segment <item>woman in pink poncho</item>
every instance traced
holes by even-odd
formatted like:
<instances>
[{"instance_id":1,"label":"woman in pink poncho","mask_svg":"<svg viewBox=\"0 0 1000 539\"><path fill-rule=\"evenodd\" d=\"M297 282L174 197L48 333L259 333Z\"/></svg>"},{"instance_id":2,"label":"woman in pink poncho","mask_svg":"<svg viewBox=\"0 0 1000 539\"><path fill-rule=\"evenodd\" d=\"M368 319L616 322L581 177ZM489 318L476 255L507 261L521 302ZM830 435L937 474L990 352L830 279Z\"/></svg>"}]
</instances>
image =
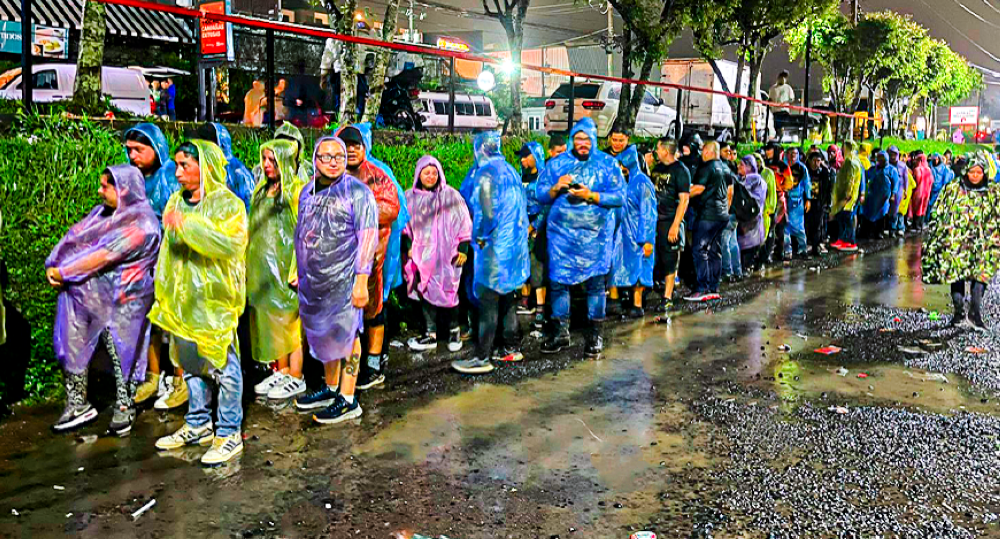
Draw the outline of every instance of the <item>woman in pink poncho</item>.
<instances>
[{"instance_id":1,"label":"woman in pink poncho","mask_svg":"<svg viewBox=\"0 0 1000 539\"><path fill-rule=\"evenodd\" d=\"M919 152L916 158L916 166L914 170L914 175L916 186L913 191L912 198L908 212L908 216L911 220L915 229L920 230L923 228L923 223L934 181L933 174L929 166L927 157L923 152Z\"/></svg>"},{"instance_id":2,"label":"woman in pink poncho","mask_svg":"<svg viewBox=\"0 0 1000 539\"><path fill-rule=\"evenodd\" d=\"M462 267L467 258L472 226L471 218L464 200L458 191L448 185L440 162L427 154L419 160L415 170L413 186L405 195L411 218L403 233L403 247L410 255L404 271L409 298L420 300L426 323L426 331L423 337L410 339L409 348L420 351L436 348L439 327L446 328L450 334L448 349L458 352L462 346L457 327L452 328L452 310L457 306Z\"/></svg>"}]
</instances>

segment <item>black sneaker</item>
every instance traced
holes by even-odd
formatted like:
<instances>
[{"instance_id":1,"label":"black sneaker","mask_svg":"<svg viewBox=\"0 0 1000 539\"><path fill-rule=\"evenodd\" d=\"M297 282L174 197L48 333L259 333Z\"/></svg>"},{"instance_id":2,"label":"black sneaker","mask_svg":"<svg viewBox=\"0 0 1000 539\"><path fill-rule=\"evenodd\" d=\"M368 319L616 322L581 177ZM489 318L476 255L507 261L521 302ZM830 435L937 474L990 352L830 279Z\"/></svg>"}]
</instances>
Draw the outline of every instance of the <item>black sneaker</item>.
<instances>
[{"instance_id":1,"label":"black sneaker","mask_svg":"<svg viewBox=\"0 0 1000 539\"><path fill-rule=\"evenodd\" d=\"M109 433L119 436L125 436L130 433L131 429L136 417L136 413L135 408L128 407L124 409L120 408L115 408L112 420L109 426Z\"/></svg>"},{"instance_id":2,"label":"black sneaker","mask_svg":"<svg viewBox=\"0 0 1000 539\"><path fill-rule=\"evenodd\" d=\"M356 387L359 390L367 390L375 387L384 385L385 377L382 372L369 368L367 369L363 369L358 379Z\"/></svg>"},{"instance_id":3,"label":"black sneaker","mask_svg":"<svg viewBox=\"0 0 1000 539\"><path fill-rule=\"evenodd\" d=\"M295 400L296 407L300 410L310 410L328 407L333 404L339 396L338 390L331 389L325 384L321 389L311 392Z\"/></svg>"},{"instance_id":4,"label":"black sneaker","mask_svg":"<svg viewBox=\"0 0 1000 539\"><path fill-rule=\"evenodd\" d=\"M593 359L599 359L603 350L603 339L599 334L595 333L588 336L585 351L588 358Z\"/></svg>"},{"instance_id":5,"label":"black sneaker","mask_svg":"<svg viewBox=\"0 0 1000 539\"><path fill-rule=\"evenodd\" d=\"M437 337L430 334L426 334L421 337L409 339L407 344L410 349L414 351L423 351L432 350L437 348Z\"/></svg>"},{"instance_id":6,"label":"black sneaker","mask_svg":"<svg viewBox=\"0 0 1000 539\"><path fill-rule=\"evenodd\" d=\"M543 328L545 323L545 315L539 311L535 313L533 323L534 327L539 330Z\"/></svg>"},{"instance_id":7,"label":"black sneaker","mask_svg":"<svg viewBox=\"0 0 1000 539\"><path fill-rule=\"evenodd\" d=\"M544 354L555 354L570 346L571 342L570 336L568 331L562 330L557 332L554 336L544 342L541 348L541 352Z\"/></svg>"},{"instance_id":8,"label":"black sneaker","mask_svg":"<svg viewBox=\"0 0 1000 539\"><path fill-rule=\"evenodd\" d=\"M628 309L626 313L626 317L630 319L639 319L644 317L644 310L641 308L633 306Z\"/></svg>"},{"instance_id":9,"label":"black sneaker","mask_svg":"<svg viewBox=\"0 0 1000 539\"><path fill-rule=\"evenodd\" d=\"M620 317L622 313L622 309L619 300L609 300L606 305L607 305L607 316L613 318Z\"/></svg>"},{"instance_id":10,"label":"black sneaker","mask_svg":"<svg viewBox=\"0 0 1000 539\"><path fill-rule=\"evenodd\" d=\"M334 402L324 409L314 414L313 419L317 422L323 424L335 424L357 418L361 417L363 411L356 397L353 403L348 403L344 397L338 394Z\"/></svg>"},{"instance_id":11,"label":"black sneaker","mask_svg":"<svg viewBox=\"0 0 1000 539\"><path fill-rule=\"evenodd\" d=\"M455 361L451 362L451 367L458 372L465 374L485 374L493 371L494 367L489 359L483 359L473 358L465 360Z\"/></svg>"}]
</instances>

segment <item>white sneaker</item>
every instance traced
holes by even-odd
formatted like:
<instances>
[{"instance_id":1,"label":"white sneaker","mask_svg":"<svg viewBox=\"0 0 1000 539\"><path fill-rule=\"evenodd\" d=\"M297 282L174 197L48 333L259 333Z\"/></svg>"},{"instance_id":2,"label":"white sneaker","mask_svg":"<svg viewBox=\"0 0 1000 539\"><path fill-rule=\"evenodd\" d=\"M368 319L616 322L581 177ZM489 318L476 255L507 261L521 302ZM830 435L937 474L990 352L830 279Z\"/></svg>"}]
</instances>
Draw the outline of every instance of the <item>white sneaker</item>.
<instances>
[{"instance_id":1,"label":"white sneaker","mask_svg":"<svg viewBox=\"0 0 1000 539\"><path fill-rule=\"evenodd\" d=\"M285 374L281 380L280 383L271 388L267 393L267 398L274 400L282 400L291 398L303 394L308 390L304 380Z\"/></svg>"},{"instance_id":2,"label":"white sneaker","mask_svg":"<svg viewBox=\"0 0 1000 539\"><path fill-rule=\"evenodd\" d=\"M172 389L173 385L173 376L162 376L162 374L159 378L159 382L156 395L158 398L166 395L170 393Z\"/></svg>"},{"instance_id":3,"label":"white sneaker","mask_svg":"<svg viewBox=\"0 0 1000 539\"><path fill-rule=\"evenodd\" d=\"M459 352L463 347L463 343L461 339L459 327L455 329L451 331L449 335L448 350L451 352Z\"/></svg>"},{"instance_id":4,"label":"white sneaker","mask_svg":"<svg viewBox=\"0 0 1000 539\"><path fill-rule=\"evenodd\" d=\"M425 351L435 349L437 346L437 340L435 335L427 334L421 337L408 339L407 343L409 348L414 351Z\"/></svg>"},{"instance_id":5,"label":"white sneaker","mask_svg":"<svg viewBox=\"0 0 1000 539\"><path fill-rule=\"evenodd\" d=\"M216 436L213 440L211 449L202 456L201 461L202 465L214 465L221 464L230 460L243 452L244 446L241 433L237 432L225 437Z\"/></svg>"},{"instance_id":6,"label":"white sneaker","mask_svg":"<svg viewBox=\"0 0 1000 539\"><path fill-rule=\"evenodd\" d=\"M214 434L212 424L208 423L201 427L192 427L185 423L179 430L170 435L159 438L155 444L155 447L160 450L168 450L177 449L189 445L208 445L212 443L214 438Z\"/></svg>"},{"instance_id":7,"label":"white sneaker","mask_svg":"<svg viewBox=\"0 0 1000 539\"><path fill-rule=\"evenodd\" d=\"M270 390L278 386L284 382L284 379L287 375L278 371L276 371L254 386L255 395L268 395Z\"/></svg>"}]
</instances>

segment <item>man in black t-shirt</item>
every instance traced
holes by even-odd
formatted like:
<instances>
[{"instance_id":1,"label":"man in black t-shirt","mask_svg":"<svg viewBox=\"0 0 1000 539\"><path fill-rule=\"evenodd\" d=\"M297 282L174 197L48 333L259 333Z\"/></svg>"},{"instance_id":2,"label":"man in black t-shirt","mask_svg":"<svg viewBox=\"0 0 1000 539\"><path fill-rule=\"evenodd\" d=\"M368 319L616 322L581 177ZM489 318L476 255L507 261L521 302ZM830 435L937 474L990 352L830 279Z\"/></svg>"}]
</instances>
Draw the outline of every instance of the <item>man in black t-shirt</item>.
<instances>
[{"instance_id":1,"label":"man in black t-shirt","mask_svg":"<svg viewBox=\"0 0 1000 539\"><path fill-rule=\"evenodd\" d=\"M672 139L664 138L658 141L656 148L656 162L651 171L650 177L656 190L657 202L656 273L658 279L663 277L665 285L663 310L669 310L672 306L672 298L679 259L684 247L685 234L684 223L684 216L689 204L691 177L687 167L678 160L679 155L677 142Z\"/></svg>"},{"instance_id":2,"label":"man in black t-shirt","mask_svg":"<svg viewBox=\"0 0 1000 539\"><path fill-rule=\"evenodd\" d=\"M690 301L699 302L720 299L718 292L721 275L721 242L722 234L730 219L729 208L733 193L732 176L727 166L719 160L719 146L717 142L712 141L707 143L702 151L702 163L695 175L690 194L695 201L696 218L693 233L693 250L697 283L694 292L684 299Z\"/></svg>"}]
</instances>

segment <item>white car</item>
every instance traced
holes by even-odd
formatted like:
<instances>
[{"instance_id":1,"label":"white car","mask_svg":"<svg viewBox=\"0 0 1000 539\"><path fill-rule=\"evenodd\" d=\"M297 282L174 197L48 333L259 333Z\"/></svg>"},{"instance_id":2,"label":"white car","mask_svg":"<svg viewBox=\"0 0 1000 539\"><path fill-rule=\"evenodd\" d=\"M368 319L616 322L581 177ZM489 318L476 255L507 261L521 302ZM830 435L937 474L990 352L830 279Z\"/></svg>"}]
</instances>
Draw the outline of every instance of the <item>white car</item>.
<instances>
[{"instance_id":1,"label":"white car","mask_svg":"<svg viewBox=\"0 0 1000 539\"><path fill-rule=\"evenodd\" d=\"M574 90L574 121L587 117L592 118L597 126L598 136L602 138L607 137L617 118L622 84L614 82L585 82L576 84ZM637 136L660 137L667 135L671 123L676 119L676 111L665 105L663 101L646 90L636 117L634 132ZM546 132L564 132L568 130L569 97L570 85L564 82L545 103L546 109L544 124Z\"/></svg>"},{"instance_id":2,"label":"white car","mask_svg":"<svg viewBox=\"0 0 1000 539\"><path fill-rule=\"evenodd\" d=\"M139 116L150 116L150 91L146 80L142 73L136 70L114 67L102 67L102 86L103 94L110 97L112 104L120 109ZM77 66L73 64L35 64L33 68L33 100L42 104L71 99L73 95ZM10 80L0 90L0 98L18 100L22 98L22 76L20 67L0 75L0 80Z\"/></svg>"},{"instance_id":3,"label":"white car","mask_svg":"<svg viewBox=\"0 0 1000 539\"><path fill-rule=\"evenodd\" d=\"M482 95L455 94L455 130L468 131L494 130L499 127L499 122L494 104L490 98ZM431 131L437 131L448 130L448 113L449 93L420 92L414 106L415 110L421 117L425 128Z\"/></svg>"}]
</instances>

